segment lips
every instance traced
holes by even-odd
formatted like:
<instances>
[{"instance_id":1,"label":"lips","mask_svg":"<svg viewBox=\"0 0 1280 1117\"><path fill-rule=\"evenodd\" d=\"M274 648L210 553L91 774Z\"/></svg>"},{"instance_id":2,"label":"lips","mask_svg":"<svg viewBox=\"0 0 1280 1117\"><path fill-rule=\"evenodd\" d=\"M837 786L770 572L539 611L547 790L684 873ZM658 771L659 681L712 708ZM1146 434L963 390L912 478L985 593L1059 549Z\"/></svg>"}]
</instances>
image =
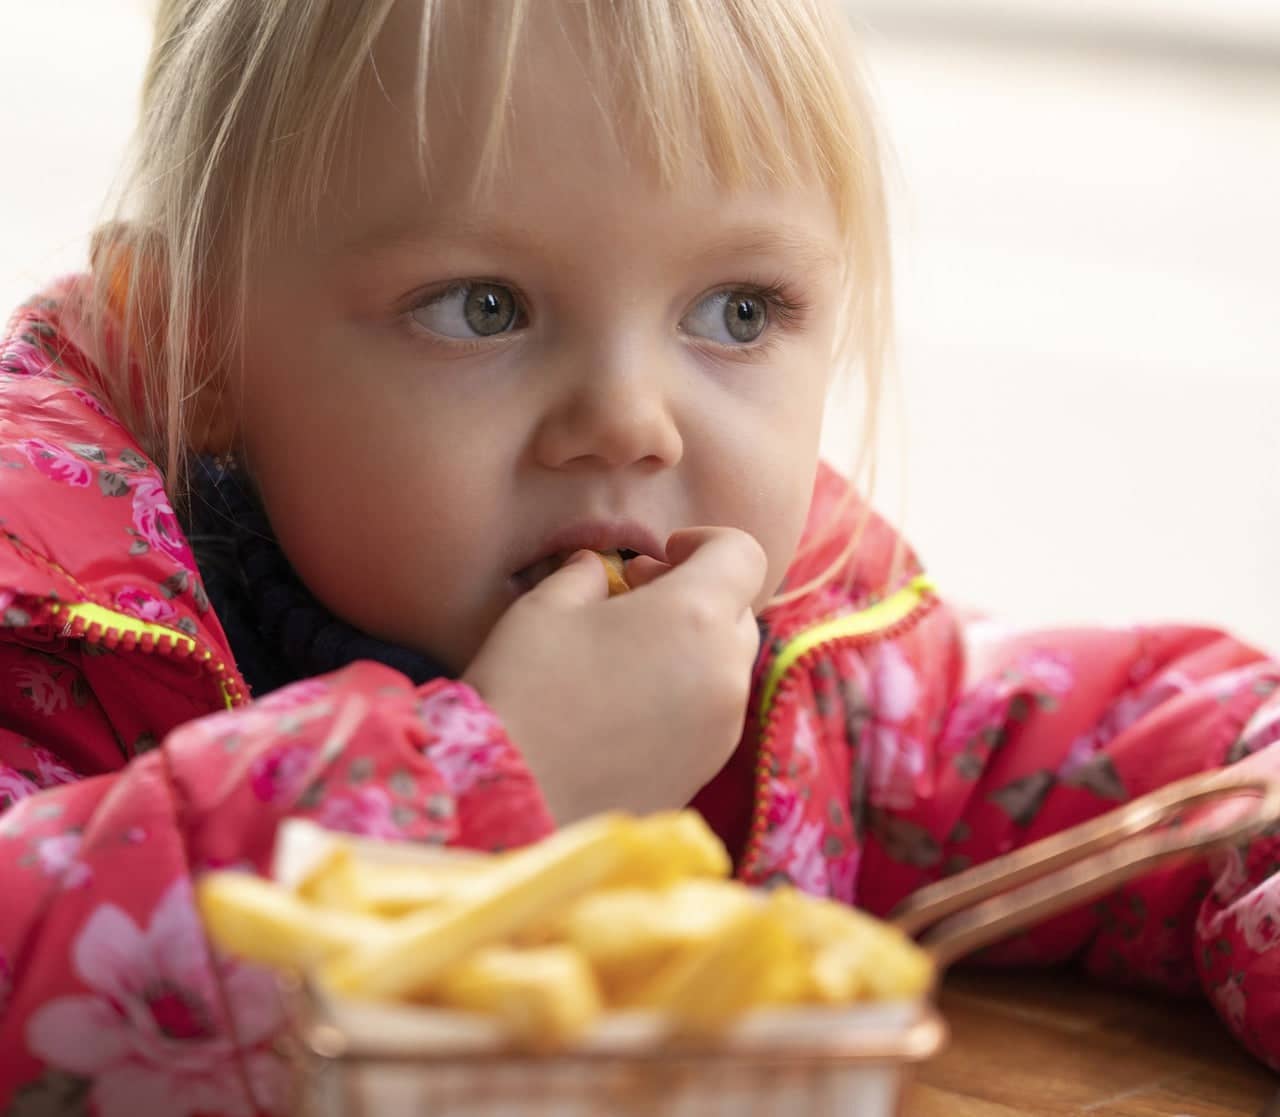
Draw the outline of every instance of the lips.
<instances>
[{"instance_id":1,"label":"lips","mask_svg":"<svg viewBox=\"0 0 1280 1117\"><path fill-rule=\"evenodd\" d=\"M656 536L641 524L630 522L597 522L579 523L550 535L517 568L510 580L518 593L527 592L557 570L576 552L584 549L601 552L616 551L627 559L643 554L662 560L666 549Z\"/></svg>"}]
</instances>

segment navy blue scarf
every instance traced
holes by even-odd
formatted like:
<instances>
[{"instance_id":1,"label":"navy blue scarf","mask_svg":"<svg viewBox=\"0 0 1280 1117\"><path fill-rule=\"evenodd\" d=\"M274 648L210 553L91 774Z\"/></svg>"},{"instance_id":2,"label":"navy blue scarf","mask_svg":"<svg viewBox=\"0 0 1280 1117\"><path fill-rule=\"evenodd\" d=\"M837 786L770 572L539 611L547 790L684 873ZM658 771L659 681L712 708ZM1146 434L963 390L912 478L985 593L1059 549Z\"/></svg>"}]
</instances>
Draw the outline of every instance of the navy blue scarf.
<instances>
[{"instance_id":1,"label":"navy blue scarf","mask_svg":"<svg viewBox=\"0 0 1280 1117\"><path fill-rule=\"evenodd\" d=\"M440 664L417 652L376 639L337 618L316 599L298 577L274 537L264 509L238 472L202 459L192 463L192 493L187 519L188 534L208 596L229 640L236 663L256 698L292 682L333 671L358 660L374 660L400 671L417 684L449 674Z\"/></svg>"}]
</instances>

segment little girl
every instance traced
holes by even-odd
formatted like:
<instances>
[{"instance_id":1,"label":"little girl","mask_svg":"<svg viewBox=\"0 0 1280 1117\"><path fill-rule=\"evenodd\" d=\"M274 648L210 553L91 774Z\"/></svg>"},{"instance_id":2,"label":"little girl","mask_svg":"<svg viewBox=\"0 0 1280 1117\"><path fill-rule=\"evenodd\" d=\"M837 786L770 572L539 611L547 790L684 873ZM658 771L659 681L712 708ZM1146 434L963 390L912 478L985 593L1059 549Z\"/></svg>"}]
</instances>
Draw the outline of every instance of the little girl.
<instances>
[{"instance_id":1,"label":"little girl","mask_svg":"<svg viewBox=\"0 0 1280 1117\"><path fill-rule=\"evenodd\" d=\"M92 275L63 280L18 311L0 348L0 896L0 1104L20 1113L249 1114L282 1110L285 1078L270 1045L283 1023L267 977L211 955L192 905L192 877L214 866L265 870L280 821L301 816L355 834L500 849L609 806L641 811L694 803L724 839L744 881L793 884L883 913L914 889L1189 774L1239 762L1280 770L1280 664L1211 629L1028 632L964 620L940 599L913 555L816 456L824 401L836 377L853 368L874 405L890 313L886 214L873 125L836 0L498 0L161 1L126 209L95 238ZM1278 842L1267 837L1224 864L1167 872L1007 943L994 957L1024 963L1079 958L1092 974L1183 991L1201 984L1241 1040L1280 1067ZM610 600L594 550L622 550L633 592Z\"/></svg>"}]
</instances>

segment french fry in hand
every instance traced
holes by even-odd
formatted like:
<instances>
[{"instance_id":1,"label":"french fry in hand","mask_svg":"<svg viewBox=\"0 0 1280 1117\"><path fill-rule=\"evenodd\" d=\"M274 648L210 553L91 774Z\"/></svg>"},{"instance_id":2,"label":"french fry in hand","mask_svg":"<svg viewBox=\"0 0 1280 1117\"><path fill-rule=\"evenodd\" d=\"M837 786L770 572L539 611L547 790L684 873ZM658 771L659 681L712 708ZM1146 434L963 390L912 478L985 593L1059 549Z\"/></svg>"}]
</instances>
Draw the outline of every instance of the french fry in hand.
<instances>
[{"instance_id":1,"label":"french fry in hand","mask_svg":"<svg viewBox=\"0 0 1280 1117\"><path fill-rule=\"evenodd\" d=\"M511 1038L529 1049L552 1049L567 1045L585 1034L601 1015L602 1005L594 974L584 958L570 947L559 945L528 949L494 946L481 949L449 971L434 991L433 999L446 1006L496 1016L502 1020Z\"/></svg>"},{"instance_id":2,"label":"french fry in hand","mask_svg":"<svg viewBox=\"0 0 1280 1117\"><path fill-rule=\"evenodd\" d=\"M608 596L612 597L629 592L630 587L626 580L624 559L618 551L606 551L597 553L605 568L608 585Z\"/></svg>"},{"instance_id":3,"label":"french fry in hand","mask_svg":"<svg viewBox=\"0 0 1280 1117\"><path fill-rule=\"evenodd\" d=\"M312 905L289 891L253 875L240 872L221 872L205 875L196 885L196 901L209 934L224 951L280 968L306 968L380 937L387 928L381 920L344 911Z\"/></svg>"},{"instance_id":4,"label":"french fry in hand","mask_svg":"<svg viewBox=\"0 0 1280 1117\"><path fill-rule=\"evenodd\" d=\"M618 815L602 815L565 829L539 843L508 856L483 877L485 884L457 902L403 917L382 940L335 959L321 969L322 982L336 992L374 999L408 998L423 992L469 953L512 936L525 927L549 920L550 915L615 875L629 853L635 821Z\"/></svg>"}]
</instances>

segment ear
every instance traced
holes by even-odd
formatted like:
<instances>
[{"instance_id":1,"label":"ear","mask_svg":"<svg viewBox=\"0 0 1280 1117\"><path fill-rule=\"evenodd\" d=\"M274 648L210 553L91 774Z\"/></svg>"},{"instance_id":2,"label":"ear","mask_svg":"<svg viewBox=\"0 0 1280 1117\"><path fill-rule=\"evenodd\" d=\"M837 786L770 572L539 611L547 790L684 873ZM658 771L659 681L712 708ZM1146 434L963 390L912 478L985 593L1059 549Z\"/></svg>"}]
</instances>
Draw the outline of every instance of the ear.
<instances>
[{"instance_id":1,"label":"ear","mask_svg":"<svg viewBox=\"0 0 1280 1117\"><path fill-rule=\"evenodd\" d=\"M165 341L170 314L171 285L167 251L160 236L135 223L116 222L95 231L90 257L95 274L105 280L106 298L112 316L125 325L124 336L129 339L131 360L148 379L157 370L146 367L165 361ZM200 455L223 456L233 451L239 422L226 367L213 367L213 349L209 340L215 329L209 321L194 322L189 354L194 363L196 382L193 395L187 402L186 444L191 451Z\"/></svg>"}]
</instances>

